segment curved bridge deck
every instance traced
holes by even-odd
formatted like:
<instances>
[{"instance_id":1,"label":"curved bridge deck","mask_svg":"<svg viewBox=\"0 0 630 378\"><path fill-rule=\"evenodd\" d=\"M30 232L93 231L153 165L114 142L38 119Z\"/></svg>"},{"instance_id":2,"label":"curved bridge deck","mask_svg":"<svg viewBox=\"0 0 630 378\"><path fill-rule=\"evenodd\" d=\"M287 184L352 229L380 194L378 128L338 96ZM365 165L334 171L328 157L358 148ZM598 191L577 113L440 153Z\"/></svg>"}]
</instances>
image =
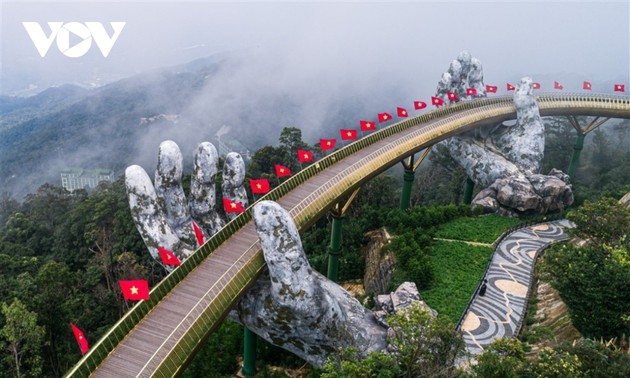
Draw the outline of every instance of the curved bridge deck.
<instances>
[{"instance_id":1,"label":"curved bridge deck","mask_svg":"<svg viewBox=\"0 0 630 378\"><path fill-rule=\"evenodd\" d=\"M149 376L171 376L179 374L196 350L220 323L241 295L256 279L265 265L253 224L250 208L227 225L151 291L151 298L136 305L68 372L68 376L128 377ZM393 124L339 150L299 172L261 199L274 200L290 212L300 230L304 230L343 197L365 182L408 156L448 137L479 126L490 125L517 117L511 95L459 103ZM537 96L541 116L556 115L590 115L630 119L630 97L620 96L572 94Z\"/></svg>"}]
</instances>

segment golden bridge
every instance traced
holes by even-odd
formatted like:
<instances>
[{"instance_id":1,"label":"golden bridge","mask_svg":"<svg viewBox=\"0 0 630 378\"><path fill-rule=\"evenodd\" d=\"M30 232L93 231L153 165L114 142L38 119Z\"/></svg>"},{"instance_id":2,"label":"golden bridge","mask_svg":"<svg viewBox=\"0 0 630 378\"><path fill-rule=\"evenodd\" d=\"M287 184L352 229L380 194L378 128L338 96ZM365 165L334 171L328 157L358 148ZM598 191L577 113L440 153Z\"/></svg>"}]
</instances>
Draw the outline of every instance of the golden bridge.
<instances>
[{"instance_id":1,"label":"golden bridge","mask_svg":"<svg viewBox=\"0 0 630 378\"><path fill-rule=\"evenodd\" d=\"M262 253L252 219L252 207L230 222L190 257L152 289L149 300L139 302L102 337L67 374L67 376L127 377L148 376L169 377L180 374L195 352L222 321L240 297L258 277L265 265ZM276 201L291 213L301 233L347 195L357 190L363 183L408 157L446 138L477 127L497 124L517 117L512 96L502 96L457 103L393 124L340 149L302 170L260 199ZM588 116L630 119L630 97L598 94L563 94L538 94L537 100L541 116L569 116L581 136L596 126L596 120L583 130L577 124L576 116Z\"/></svg>"}]
</instances>

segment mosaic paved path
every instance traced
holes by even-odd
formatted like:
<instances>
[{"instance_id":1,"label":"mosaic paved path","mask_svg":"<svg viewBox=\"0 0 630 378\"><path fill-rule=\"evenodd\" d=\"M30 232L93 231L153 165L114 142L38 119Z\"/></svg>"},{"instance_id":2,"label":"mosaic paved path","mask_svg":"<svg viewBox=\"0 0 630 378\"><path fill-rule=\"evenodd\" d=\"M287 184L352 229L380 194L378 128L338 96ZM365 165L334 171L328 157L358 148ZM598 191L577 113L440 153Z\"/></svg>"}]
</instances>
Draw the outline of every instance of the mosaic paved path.
<instances>
[{"instance_id":1,"label":"mosaic paved path","mask_svg":"<svg viewBox=\"0 0 630 378\"><path fill-rule=\"evenodd\" d=\"M571 227L569 221L563 220L529 226L515 231L505 238L497 247L494 253L485 277L488 281L486 294L482 296L476 295L473 299L470 307L461 327L466 346L471 355L481 353L485 347L492 343L495 339L508 336L513 336L519 329L527 307L526 298L531 282L534 261L537 253L550 243L554 241L567 239L563 227Z\"/></svg>"}]
</instances>

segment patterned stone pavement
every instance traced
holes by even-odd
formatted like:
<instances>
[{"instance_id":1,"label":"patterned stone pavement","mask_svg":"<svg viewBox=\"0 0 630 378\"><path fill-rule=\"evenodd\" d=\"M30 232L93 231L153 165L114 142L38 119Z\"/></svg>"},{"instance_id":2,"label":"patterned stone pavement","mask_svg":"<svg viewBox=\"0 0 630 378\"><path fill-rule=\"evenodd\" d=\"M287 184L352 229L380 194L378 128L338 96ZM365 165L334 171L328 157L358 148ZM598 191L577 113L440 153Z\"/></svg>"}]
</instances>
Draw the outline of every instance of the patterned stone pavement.
<instances>
[{"instance_id":1,"label":"patterned stone pavement","mask_svg":"<svg viewBox=\"0 0 630 378\"><path fill-rule=\"evenodd\" d=\"M526 300L531 281L533 269L533 263L538 252L553 241L568 239L563 229L571 227L570 222L564 220L556 221L528 226L515 231L502 240L496 248L485 277L488 281L486 294L483 296L475 295L460 329L463 335L468 352L473 356L482 352L484 348L498 338L512 336L518 331L525 315L527 305Z\"/></svg>"}]
</instances>

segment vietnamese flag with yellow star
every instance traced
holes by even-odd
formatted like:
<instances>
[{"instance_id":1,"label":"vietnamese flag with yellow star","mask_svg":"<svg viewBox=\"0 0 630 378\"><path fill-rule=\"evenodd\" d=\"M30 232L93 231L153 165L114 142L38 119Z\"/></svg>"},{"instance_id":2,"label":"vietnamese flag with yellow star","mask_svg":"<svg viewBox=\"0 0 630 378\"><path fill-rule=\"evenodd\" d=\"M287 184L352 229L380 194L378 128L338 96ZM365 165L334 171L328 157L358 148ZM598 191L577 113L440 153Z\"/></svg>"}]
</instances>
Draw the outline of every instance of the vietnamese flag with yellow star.
<instances>
[{"instance_id":1,"label":"vietnamese flag with yellow star","mask_svg":"<svg viewBox=\"0 0 630 378\"><path fill-rule=\"evenodd\" d=\"M615 84L614 87L614 91L619 92L625 92L625 85L621 84Z\"/></svg>"},{"instance_id":2,"label":"vietnamese flag with yellow star","mask_svg":"<svg viewBox=\"0 0 630 378\"><path fill-rule=\"evenodd\" d=\"M486 92L491 93L497 93L498 87L496 86L490 85L486 85Z\"/></svg>"},{"instance_id":3,"label":"vietnamese flag with yellow star","mask_svg":"<svg viewBox=\"0 0 630 378\"><path fill-rule=\"evenodd\" d=\"M336 139L320 139L320 149L324 151L327 150L332 149L334 148L336 143Z\"/></svg>"},{"instance_id":4,"label":"vietnamese flag with yellow star","mask_svg":"<svg viewBox=\"0 0 630 378\"><path fill-rule=\"evenodd\" d=\"M437 97L433 97L432 95L431 99L432 101L432 105L437 106L444 105L444 101L441 98Z\"/></svg>"},{"instance_id":5,"label":"vietnamese flag with yellow star","mask_svg":"<svg viewBox=\"0 0 630 378\"><path fill-rule=\"evenodd\" d=\"M379 123L385 122L391 120L392 118L392 117L389 113L385 112L381 113L378 113L378 119Z\"/></svg>"},{"instance_id":6,"label":"vietnamese flag with yellow star","mask_svg":"<svg viewBox=\"0 0 630 378\"><path fill-rule=\"evenodd\" d=\"M397 116L400 118L404 118L408 117L408 113L406 109L402 107L397 107Z\"/></svg>"},{"instance_id":7,"label":"vietnamese flag with yellow star","mask_svg":"<svg viewBox=\"0 0 630 378\"><path fill-rule=\"evenodd\" d=\"M251 190L253 194L264 194L269 192L270 190L270 185L267 179L250 179L250 184Z\"/></svg>"},{"instance_id":8,"label":"vietnamese flag with yellow star","mask_svg":"<svg viewBox=\"0 0 630 378\"><path fill-rule=\"evenodd\" d=\"M458 101L459 99L458 95L456 93L452 92L448 92L447 94L447 98L451 101Z\"/></svg>"},{"instance_id":9,"label":"vietnamese flag with yellow star","mask_svg":"<svg viewBox=\"0 0 630 378\"><path fill-rule=\"evenodd\" d=\"M508 91L512 91L515 90L515 86L514 86L509 83L506 84L507 88Z\"/></svg>"},{"instance_id":10,"label":"vietnamese flag with yellow star","mask_svg":"<svg viewBox=\"0 0 630 378\"><path fill-rule=\"evenodd\" d=\"M422 101L414 101L414 109L417 110L423 109L427 107L427 106L426 102Z\"/></svg>"},{"instance_id":11,"label":"vietnamese flag with yellow star","mask_svg":"<svg viewBox=\"0 0 630 378\"><path fill-rule=\"evenodd\" d=\"M370 121L362 120L359 121L360 125L360 129L363 131L374 131L375 129L375 123Z\"/></svg>"},{"instance_id":12,"label":"vietnamese flag with yellow star","mask_svg":"<svg viewBox=\"0 0 630 378\"><path fill-rule=\"evenodd\" d=\"M149 295L148 280L119 280L119 283L124 299L135 301L142 300L149 300Z\"/></svg>"},{"instance_id":13,"label":"vietnamese flag with yellow star","mask_svg":"<svg viewBox=\"0 0 630 378\"><path fill-rule=\"evenodd\" d=\"M340 129L340 133L342 141L343 140L352 140L357 139L357 130L353 129Z\"/></svg>"},{"instance_id":14,"label":"vietnamese flag with yellow star","mask_svg":"<svg viewBox=\"0 0 630 378\"><path fill-rule=\"evenodd\" d=\"M174 253L162 247L158 246L158 252L161 260L165 265L174 266L178 266L182 263L180 261Z\"/></svg>"},{"instance_id":15,"label":"vietnamese flag with yellow star","mask_svg":"<svg viewBox=\"0 0 630 378\"><path fill-rule=\"evenodd\" d=\"M228 198L224 197L223 200L224 208L226 213L241 213L245 211L243 207L242 203L233 201Z\"/></svg>"},{"instance_id":16,"label":"vietnamese flag with yellow star","mask_svg":"<svg viewBox=\"0 0 630 378\"><path fill-rule=\"evenodd\" d=\"M279 164L275 164L274 166L276 174L278 178L282 177L291 176L291 172L288 167Z\"/></svg>"},{"instance_id":17,"label":"vietnamese flag with yellow star","mask_svg":"<svg viewBox=\"0 0 630 378\"><path fill-rule=\"evenodd\" d=\"M537 82L533 82L532 86L534 90L535 89L541 89L541 84Z\"/></svg>"},{"instance_id":18,"label":"vietnamese flag with yellow star","mask_svg":"<svg viewBox=\"0 0 630 378\"><path fill-rule=\"evenodd\" d=\"M302 163L308 162L313 160L313 157L312 152L298 149L297 152L298 158L301 164Z\"/></svg>"},{"instance_id":19,"label":"vietnamese flag with yellow star","mask_svg":"<svg viewBox=\"0 0 630 378\"><path fill-rule=\"evenodd\" d=\"M81 330L76 326L72 323L70 323L71 328L75 338L80 348L80 350L83 356L89 349L89 345L87 340L82 330Z\"/></svg>"},{"instance_id":20,"label":"vietnamese flag with yellow star","mask_svg":"<svg viewBox=\"0 0 630 378\"><path fill-rule=\"evenodd\" d=\"M204 244L205 242L205 238L203 232L199 226L197 225L195 221L192 221L192 225L197 242L200 246Z\"/></svg>"}]
</instances>

